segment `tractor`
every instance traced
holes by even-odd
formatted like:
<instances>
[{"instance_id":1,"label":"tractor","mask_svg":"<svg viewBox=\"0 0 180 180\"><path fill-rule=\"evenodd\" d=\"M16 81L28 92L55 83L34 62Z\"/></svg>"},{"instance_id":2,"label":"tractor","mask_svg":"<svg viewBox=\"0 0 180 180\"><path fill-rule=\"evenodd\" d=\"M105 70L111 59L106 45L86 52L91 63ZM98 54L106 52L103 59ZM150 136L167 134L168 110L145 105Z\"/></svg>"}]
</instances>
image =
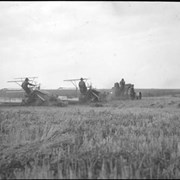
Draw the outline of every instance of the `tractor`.
<instances>
[{"instance_id":1,"label":"tractor","mask_svg":"<svg viewBox=\"0 0 180 180\"><path fill-rule=\"evenodd\" d=\"M111 95L111 99L116 99L123 100L130 99L132 100L137 99L141 99L142 95L141 92L137 93L135 92L134 88L134 84L125 84L124 87L120 86L118 82L116 82L115 84L114 82L114 87L112 88Z\"/></svg>"}]
</instances>

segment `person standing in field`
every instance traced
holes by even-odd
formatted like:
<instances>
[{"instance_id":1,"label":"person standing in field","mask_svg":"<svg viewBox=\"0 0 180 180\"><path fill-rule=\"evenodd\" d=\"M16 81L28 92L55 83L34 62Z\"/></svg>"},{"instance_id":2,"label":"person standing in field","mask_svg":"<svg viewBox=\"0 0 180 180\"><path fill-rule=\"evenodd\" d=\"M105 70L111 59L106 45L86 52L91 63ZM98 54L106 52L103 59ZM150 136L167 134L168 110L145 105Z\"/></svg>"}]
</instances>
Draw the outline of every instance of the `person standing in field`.
<instances>
[{"instance_id":1,"label":"person standing in field","mask_svg":"<svg viewBox=\"0 0 180 180\"><path fill-rule=\"evenodd\" d=\"M85 94L87 92L87 88L85 83L83 79L84 78L81 78L79 83L79 87L81 94Z\"/></svg>"},{"instance_id":2,"label":"person standing in field","mask_svg":"<svg viewBox=\"0 0 180 180\"><path fill-rule=\"evenodd\" d=\"M27 94L28 95L32 94L31 93L31 89L27 86L29 85L32 86L36 86L33 84L29 83L29 79L27 77L22 84L21 86L23 89Z\"/></svg>"},{"instance_id":3,"label":"person standing in field","mask_svg":"<svg viewBox=\"0 0 180 180\"><path fill-rule=\"evenodd\" d=\"M142 93L140 91L139 93L139 99L143 98L142 97Z\"/></svg>"},{"instance_id":4,"label":"person standing in field","mask_svg":"<svg viewBox=\"0 0 180 180\"><path fill-rule=\"evenodd\" d=\"M135 98L135 94L134 85L132 85L130 89L130 96L133 101Z\"/></svg>"},{"instance_id":5,"label":"person standing in field","mask_svg":"<svg viewBox=\"0 0 180 180\"><path fill-rule=\"evenodd\" d=\"M120 94L120 90L119 83L117 81L114 85L114 92L116 97L118 97Z\"/></svg>"},{"instance_id":6,"label":"person standing in field","mask_svg":"<svg viewBox=\"0 0 180 180\"><path fill-rule=\"evenodd\" d=\"M125 82L123 78L122 79L119 84L120 84L121 93L124 94L125 86Z\"/></svg>"}]
</instances>

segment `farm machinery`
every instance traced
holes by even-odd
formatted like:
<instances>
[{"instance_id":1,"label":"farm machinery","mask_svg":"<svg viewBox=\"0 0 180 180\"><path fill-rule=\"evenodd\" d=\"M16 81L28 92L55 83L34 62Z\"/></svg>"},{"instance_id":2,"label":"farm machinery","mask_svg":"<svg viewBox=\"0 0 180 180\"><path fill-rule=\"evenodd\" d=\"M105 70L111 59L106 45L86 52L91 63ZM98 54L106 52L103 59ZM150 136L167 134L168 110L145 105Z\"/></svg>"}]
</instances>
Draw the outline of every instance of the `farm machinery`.
<instances>
[{"instance_id":1,"label":"farm machinery","mask_svg":"<svg viewBox=\"0 0 180 180\"><path fill-rule=\"evenodd\" d=\"M67 105L67 102L62 100L57 96L51 95L47 92L44 92L40 90L40 84L36 84L38 83L34 80L38 77L28 77L29 81L34 84L33 87L29 87L30 93L25 93L24 91L23 96L25 97L19 99L19 101L17 101L18 98L16 98L16 103L17 102L19 102L19 105L25 105L23 106L30 105L34 106L42 105L63 106ZM15 80L13 81L9 81L7 82L12 82L18 84L21 88L22 86L22 84L25 78L15 78ZM5 104L9 105L14 104L16 104L13 99L14 98L9 98L9 102L6 97L6 99Z\"/></svg>"},{"instance_id":2,"label":"farm machinery","mask_svg":"<svg viewBox=\"0 0 180 180\"><path fill-rule=\"evenodd\" d=\"M126 84L125 83L123 87L119 83L115 83L113 88L111 92L101 91L97 90L91 87L93 86L87 82L88 78L75 79L68 79L63 81L71 82L75 87L75 90L70 91L66 92L66 90L60 89L61 88L54 90L40 90L40 84L39 84L34 80L38 77L28 77L29 81L35 85L33 87L29 87L30 93L27 93L22 86L23 83L25 79L24 77L22 78L16 78L12 81L8 81L8 82L12 82L17 84L22 88L16 93L13 89L12 91L7 89L3 91L4 90L0 90L0 104L11 105L18 105L29 106L27 105L36 106L42 105L49 106L66 106L69 104L86 104L93 103L97 105L110 100L118 100L133 99L131 100L137 99L141 99L141 93L136 93L134 90L134 85L132 84ZM86 90L85 92L81 92L81 88L77 82L81 80L82 79L86 82L83 83L86 85ZM17 94L22 94L18 97L17 98Z\"/></svg>"},{"instance_id":3,"label":"farm machinery","mask_svg":"<svg viewBox=\"0 0 180 180\"><path fill-rule=\"evenodd\" d=\"M93 89L91 84L90 86L87 82L88 78L82 78L80 79L73 79L63 80L66 81L70 82L75 86L76 90L76 94L77 94L79 103L84 103L97 102L101 102L105 100L105 98L104 94L103 94L94 88ZM85 80L87 85L87 90L83 93L78 93L80 91L78 91L79 89L77 83L77 81L80 81L81 79Z\"/></svg>"},{"instance_id":4,"label":"farm machinery","mask_svg":"<svg viewBox=\"0 0 180 180\"><path fill-rule=\"evenodd\" d=\"M131 83L125 84L123 85L125 86L121 86L117 81L115 84L114 82L114 87L112 87L111 95L111 99L120 99L118 100L125 99L123 100L128 99L134 100L137 99L141 99L142 97L142 96L141 92L135 92L134 88L134 84L129 84Z\"/></svg>"},{"instance_id":5,"label":"farm machinery","mask_svg":"<svg viewBox=\"0 0 180 180\"><path fill-rule=\"evenodd\" d=\"M22 101L22 105L33 105L38 106L38 105L59 106L64 106L68 104L64 101L63 101L57 97L55 96L50 95L39 90L35 89L34 89L30 95L25 95L25 96Z\"/></svg>"},{"instance_id":6,"label":"farm machinery","mask_svg":"<svg viewBox=\"0 0 180 180\"><path fill-rule=\"evenodd\" d=\"M13 90L9 90L7 89L0 92L0 104L5 105L12 105L33 106L66 106L69 104L87 104L91 102L100 102L103 100L102 95L100 92L93 88L92 89L92 85L88 85L86 93L81 94L78 87L77 82L81 79L73 79L63 80L70 82L76 87L75 96L72 97L64 94L65 93L62 93L61 89L53 90L40 90L40 84L39 84L34 80L38 77L23 77L21 78L16 78L15 77L13 81L7 81L9 82L19 84L17 85L21 87L21 90L18 89L17 91ZM31 87L28 87L30 92L31 93L27 93L24 89L22 85L26 78L27 78L29 83L35 85ZM84 80L89 80L86 78L84 78ZM17 97L17 94L21 96ZM50 93L53 91L55 93Z\"/></svg>"}]
</instances>

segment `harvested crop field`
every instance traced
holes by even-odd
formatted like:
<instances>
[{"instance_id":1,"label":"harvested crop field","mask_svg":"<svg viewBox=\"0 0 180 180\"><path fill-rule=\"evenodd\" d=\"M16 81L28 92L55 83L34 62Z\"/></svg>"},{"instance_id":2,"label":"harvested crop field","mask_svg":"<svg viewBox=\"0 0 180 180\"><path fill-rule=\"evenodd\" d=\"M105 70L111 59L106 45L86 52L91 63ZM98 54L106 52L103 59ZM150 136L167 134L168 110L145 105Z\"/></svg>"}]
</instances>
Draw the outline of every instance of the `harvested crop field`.
<instances>
[{"instance_id":1,"label":"harvested crop field","mask_svg":"<svg viewBox=\"0 0 180 180\"><path fill-rule=\"evenodd\" d=\"M97 107L92 105L70 105L66 107L0 107L0 179L37 179L42 178L55 179L76 178L80 179L105 178L129 178L127 179L136 178L180 178L180 97L175 97L168 96L164 97L146 97L141 100L135 100L113 101L105 104L101 107Z\"/></svg>"}]
</instances>

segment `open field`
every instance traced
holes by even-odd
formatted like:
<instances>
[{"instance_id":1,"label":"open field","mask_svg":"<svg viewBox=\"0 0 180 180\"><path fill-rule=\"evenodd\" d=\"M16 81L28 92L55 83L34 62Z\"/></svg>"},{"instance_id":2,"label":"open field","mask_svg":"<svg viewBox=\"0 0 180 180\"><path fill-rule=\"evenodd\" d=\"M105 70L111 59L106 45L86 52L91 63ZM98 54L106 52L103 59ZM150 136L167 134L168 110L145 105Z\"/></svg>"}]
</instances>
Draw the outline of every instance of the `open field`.
<instances>
[{"instance_id":1,"label":"open field","mask_svg":"<svg viewBox=\"0 0 180 180\"><path fill-rule=\"evenodd\" d=\"M167 96L161 97L145 97L141 100L134 100L114 101L103 104L103 107L76 105L70 105L66 107L0 107L0 179L19 179L23 178L27 179L48 178L52 179L79 178L112 178L136 178L180 178L180 97Z\"/></svg>"}]
</instances>

